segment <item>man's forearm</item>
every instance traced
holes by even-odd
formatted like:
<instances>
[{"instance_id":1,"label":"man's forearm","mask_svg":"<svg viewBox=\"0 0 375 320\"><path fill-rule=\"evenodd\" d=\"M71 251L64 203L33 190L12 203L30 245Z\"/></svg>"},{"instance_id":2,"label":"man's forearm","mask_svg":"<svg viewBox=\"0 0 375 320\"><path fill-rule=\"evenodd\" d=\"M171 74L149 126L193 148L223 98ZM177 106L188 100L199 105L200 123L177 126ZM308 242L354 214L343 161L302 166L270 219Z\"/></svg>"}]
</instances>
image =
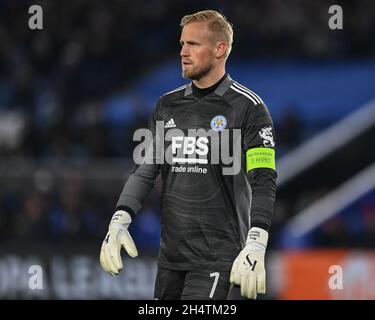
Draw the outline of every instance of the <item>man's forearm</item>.
<instances>
[{"instance_id":1,"label":"man's forearm","mask_svg":"<svg viewBox=\"0 0 375 320\"><path fill-rule=\"evenodd\" d=\"M144 164L146 165L136 166L135 168L129 175L128 179L125 184L118 201L116 206L116 210L124 210L130 213L133 219L137 212L141 209L143 205L145 200L154 186L157 177L159 173L159 165L149 164Z\"/></svg>"},{"instance_id":2,"label":"man's forearm","mask_svg":"<svg viewBox=\"0 0 375 320\"><path fill-rule=\"evenodd\" d=\"M275 170L269 169L262 168L258 169L250 170L249 174L252 191L251 225L253 227L258 227L264 229L268 231L271 225L272 218L274 209L274 205L276 196L276 182L277 174Z\"/></svg>"}]
</instances>

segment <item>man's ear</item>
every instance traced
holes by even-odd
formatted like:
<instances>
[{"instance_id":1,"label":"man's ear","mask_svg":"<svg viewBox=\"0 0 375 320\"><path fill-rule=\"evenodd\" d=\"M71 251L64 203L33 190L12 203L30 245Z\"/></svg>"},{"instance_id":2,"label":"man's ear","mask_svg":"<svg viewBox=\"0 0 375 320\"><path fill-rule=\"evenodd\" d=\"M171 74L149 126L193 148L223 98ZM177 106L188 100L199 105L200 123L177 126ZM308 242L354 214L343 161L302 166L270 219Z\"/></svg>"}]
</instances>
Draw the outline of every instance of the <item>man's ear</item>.
<instances>
[{"instance_id":1,"label":"man's ear","mask_svg":"<svg viewBox=\"0 0 375 320\"><path fill-rule=\"evenodd\" d=\"M227 44L224 42L218 42L216 46L216 51L215 49L216 54L216 58L220 59L221 57L225 56L226 52L227 52L228 48Z\"/></svg>"}]
</instances>

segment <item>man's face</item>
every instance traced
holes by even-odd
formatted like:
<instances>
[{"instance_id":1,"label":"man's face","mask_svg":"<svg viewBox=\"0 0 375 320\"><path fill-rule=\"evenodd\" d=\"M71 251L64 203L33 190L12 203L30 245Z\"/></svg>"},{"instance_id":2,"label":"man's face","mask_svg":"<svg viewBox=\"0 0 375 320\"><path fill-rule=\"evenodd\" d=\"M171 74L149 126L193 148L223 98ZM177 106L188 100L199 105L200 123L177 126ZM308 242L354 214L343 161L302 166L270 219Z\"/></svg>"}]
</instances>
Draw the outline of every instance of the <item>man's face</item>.
<instances>
[{"instance_id":1,"label":"man's face","mask_svg":"<svg viewBox=\"0 0 375 320\"><path fill-rule=\"evenodd\" d=\"M211 38L211 34L206 23L204 22L193 22L183 27L180 41L181 47L181 51L182 75L185 79L198 80L209 73L212 68L215 61L215 54L214 56L215 45Z\"/></svg>"}]
</instances>

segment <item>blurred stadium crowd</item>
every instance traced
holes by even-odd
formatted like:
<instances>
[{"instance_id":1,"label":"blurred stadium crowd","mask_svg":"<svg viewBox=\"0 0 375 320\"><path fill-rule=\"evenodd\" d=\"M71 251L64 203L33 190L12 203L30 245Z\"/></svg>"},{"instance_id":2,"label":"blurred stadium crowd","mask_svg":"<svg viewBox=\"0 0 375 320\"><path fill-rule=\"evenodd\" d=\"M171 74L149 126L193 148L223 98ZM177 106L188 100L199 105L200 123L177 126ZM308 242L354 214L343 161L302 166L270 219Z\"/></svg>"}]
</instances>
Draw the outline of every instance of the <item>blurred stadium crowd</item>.
<instances>
[{"instance_id":1,"label":"blurred stadium crowd","mask_svg":"<svg viewBox=\"0 0 375 320\"><path fill-rule=\"evenodd\" d=\"M23 1L1 0L0 5L0 149L2 182L0 186L0 238L39 239L102 239L124 180L124 175L93 182L92 175L85 175L84 167L95 160L132 159L133 147L132 135L135 128L147 127L149 106L138 96L128 105L129 121L119 123L107 116L108 97L122 90L131 90L135 82L155 66L170 59L178 60L179 46L179 20L184 14L212 7L212 1L187 2L174 0L124 1L75 0L71 1ZM346 32L333 35L327 27L327 1L268 0L251 2L235 0L218 2L219 7L233 23L235 31L235 45L230 59L242 58L251 59L264 58L329 59L374 57L375 53L375 10L367 10L371 0L345 2L345 11L351 15L344 15ZM134 225L137 245L158 248L158 196L156 191ZM303 126L297 114L290 111L281 122L275 123L278 133L279 147L289 149L298 144L303 136ZM27 27L28 16L27 7L32 4L41 4L44 14L44 30L30 31ZM9 164L16 164L20 161L19 169L27 161L36 164L24 175L9 171ZM76 160L78 164L62 171L45 169L42 164L69 165ZM129 170L128 160L123 168Z\"/></svg>"}]
</instances>

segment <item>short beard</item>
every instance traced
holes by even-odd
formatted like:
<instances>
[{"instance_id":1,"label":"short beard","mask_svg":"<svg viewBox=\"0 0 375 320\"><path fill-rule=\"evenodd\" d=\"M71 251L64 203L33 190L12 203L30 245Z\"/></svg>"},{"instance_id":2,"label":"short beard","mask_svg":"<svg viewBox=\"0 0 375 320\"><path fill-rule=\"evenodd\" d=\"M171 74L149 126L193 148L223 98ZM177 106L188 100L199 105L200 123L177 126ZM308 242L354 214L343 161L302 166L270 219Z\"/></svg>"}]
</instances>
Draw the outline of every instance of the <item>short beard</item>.
<instances>
[{"instance_id":1,"label":"short beard","mask_svg":"<svg viewBox=\"0 0 375 320\"><path fill-rule=\"evenodd\" d=\"M189 72L183 71L182 73L182 77L185 79L195 80L199 80L205 76L211 71L212 67L212 65L211 64L204 67L199 70L192 70Z\"/></svg>"}]
</instances>

